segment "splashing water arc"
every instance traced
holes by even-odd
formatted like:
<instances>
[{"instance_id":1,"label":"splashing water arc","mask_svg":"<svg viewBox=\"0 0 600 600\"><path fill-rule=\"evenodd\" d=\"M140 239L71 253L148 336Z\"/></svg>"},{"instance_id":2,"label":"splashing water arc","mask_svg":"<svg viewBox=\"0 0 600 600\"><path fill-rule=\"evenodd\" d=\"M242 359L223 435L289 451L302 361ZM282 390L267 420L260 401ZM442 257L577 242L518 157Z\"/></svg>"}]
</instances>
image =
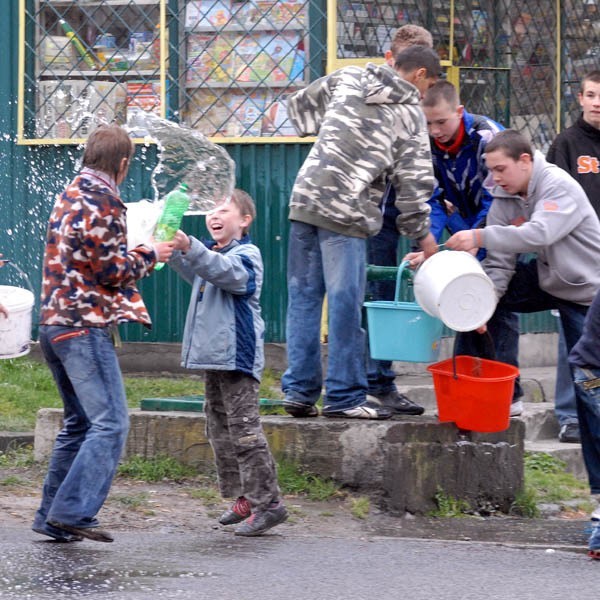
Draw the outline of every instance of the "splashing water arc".
<instances>
[{"instance_id":1,"label":"splashing water arc","mask_svg":"<svg viewBox=\"0 0 600 600\"><path fill-rule=\"evenodd\" d=\"M235 163L224 149L208 140L203 134L190 128L161 118L151 113L138 112L132 115L127 124L128 131L135 137L146 137L158 144L159 152L159 162L152 174L153 185L159 197L163 197L181 183L188 185L191 202L187 214L205 214L214 208L216 202L231 197L235 184Z\"/></svg>"}]
</instances>

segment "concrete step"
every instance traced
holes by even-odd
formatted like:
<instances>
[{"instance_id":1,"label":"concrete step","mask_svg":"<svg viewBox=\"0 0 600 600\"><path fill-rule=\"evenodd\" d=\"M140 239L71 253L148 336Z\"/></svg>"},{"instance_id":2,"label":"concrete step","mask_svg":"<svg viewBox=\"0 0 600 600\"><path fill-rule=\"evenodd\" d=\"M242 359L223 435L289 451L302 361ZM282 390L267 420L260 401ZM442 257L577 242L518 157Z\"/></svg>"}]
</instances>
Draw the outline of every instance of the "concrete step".
<instances>
[{"instance_id":1,"label":"concrete step","mask_svg":"<svg viewBox=\"0 0 600 600\"><path fill-rule=\"evenodd\" d=\"M526 442L532 441L553 440L557 440L559 429L559 425L554 413L554 407L553 403L545 402L524 402L524 410L522 415L518 418L525 423L526 430L525 437Z\"/></svg>"},{"instance_id":2,"label":"concrete step","mask_svg":"<svg viewBox=\"0 0 600 600\"><path fill-rule=\"evenodd\" d=\"M587 481L587 471L586 471L580 444L564 443L559 442L557 438L553 439L539 440L525 442L525 452L546 453L566 463L566 471L571 473L580 479Z\"/></svg>"}]
</instances>

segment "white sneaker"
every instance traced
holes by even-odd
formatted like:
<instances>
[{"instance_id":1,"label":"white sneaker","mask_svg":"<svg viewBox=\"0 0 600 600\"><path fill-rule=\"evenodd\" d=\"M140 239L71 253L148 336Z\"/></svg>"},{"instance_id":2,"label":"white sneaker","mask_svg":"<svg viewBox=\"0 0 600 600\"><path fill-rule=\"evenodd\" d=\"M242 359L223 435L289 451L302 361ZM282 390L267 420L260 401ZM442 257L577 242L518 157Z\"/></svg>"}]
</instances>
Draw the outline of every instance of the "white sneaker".
<instances>
[{"instance_id":1,"label":"white sneaker","mask_svg":"<svg viewBox=\"0 0 600 600\"><path fill-rule=\"evenodd\" d=\"M510 409L509 416L511 417L515 417L520 416L523 412L523 402L520 400L511 404Z\"/></svg>"},{"instance_id":2,"label":"white sneaker","mask_svg":"<svg viewBox=\"0 0 600 600\"><path fill-rule=\"evenodd\" d=\"M590 516L590 519L596 521L600 521L600 495L594 495L593 498L596 502L597 503L596 507L593 511Z\"/></svg>"}]
</instances>

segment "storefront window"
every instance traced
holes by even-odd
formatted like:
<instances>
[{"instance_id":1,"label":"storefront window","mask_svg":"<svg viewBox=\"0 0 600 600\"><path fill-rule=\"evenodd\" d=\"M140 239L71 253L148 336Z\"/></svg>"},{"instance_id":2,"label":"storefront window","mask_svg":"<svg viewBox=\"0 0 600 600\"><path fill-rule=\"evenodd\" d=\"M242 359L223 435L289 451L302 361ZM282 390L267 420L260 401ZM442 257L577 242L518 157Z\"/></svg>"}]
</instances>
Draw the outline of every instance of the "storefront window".
<instances>
[{"instance_id":1,"label":"storefront window","mask_svg":"<svg viewBox=\"0 0 600 600\"><path fill-rule=\"evenodd\" d=\"M297 136L287 117L286 96L323 73L325 14L318 4L302 0L21 0L24 37L22 41L21 141L67 141L84 139L92 126L102 121L124 123L138 111L148 111L183 122L208 136L220 138L286 138Z\"/></svg>"}]
</instances>

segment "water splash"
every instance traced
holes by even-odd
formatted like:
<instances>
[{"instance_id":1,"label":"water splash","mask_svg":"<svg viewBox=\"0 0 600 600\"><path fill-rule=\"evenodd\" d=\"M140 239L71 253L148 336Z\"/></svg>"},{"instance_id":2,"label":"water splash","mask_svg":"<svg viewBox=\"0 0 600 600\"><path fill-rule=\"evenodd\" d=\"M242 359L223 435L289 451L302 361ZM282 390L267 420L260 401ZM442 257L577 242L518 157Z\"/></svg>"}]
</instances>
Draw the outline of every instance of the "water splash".
<instances>
[{"instance_id":1,"label":"water splash","mask_svg":"<svg viewBox=\"0 0 600 600\"><path fill-rule=\"evenodd\" d=\"M187 214L205 214L214 208L216 203L231 196L235 182L235 163L223 148L211 142L201 133L188 127L160 118L152 113L139 111L131 114L126 127L132 136L144 138L157 143L159 150L159 161L152 174L152 185L157 197L162 197L181 183L187 183L191 200L190 209Z\"/></svg>"}]
</instances>

